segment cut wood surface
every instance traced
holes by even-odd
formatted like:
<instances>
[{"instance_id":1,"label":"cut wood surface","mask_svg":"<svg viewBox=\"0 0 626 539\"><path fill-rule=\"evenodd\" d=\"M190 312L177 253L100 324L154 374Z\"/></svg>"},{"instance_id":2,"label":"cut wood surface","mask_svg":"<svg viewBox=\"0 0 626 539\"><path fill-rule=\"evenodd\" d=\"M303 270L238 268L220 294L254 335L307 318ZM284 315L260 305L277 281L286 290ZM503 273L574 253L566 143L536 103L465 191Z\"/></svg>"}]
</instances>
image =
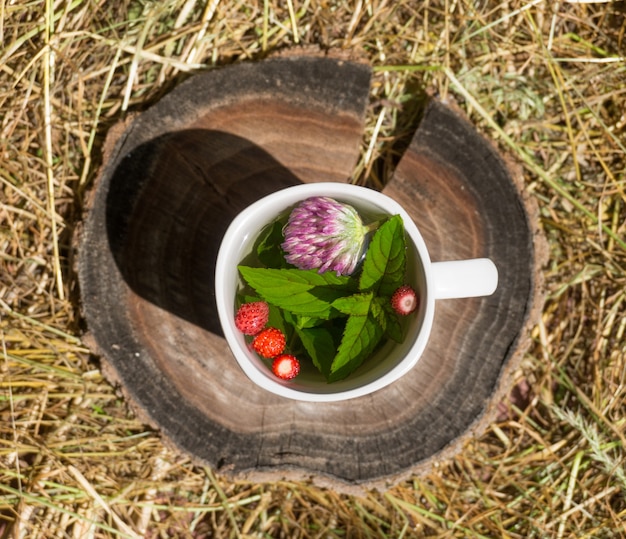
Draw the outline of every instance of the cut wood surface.
<instances>
[{"instance_id":1,"label":"cut wood surface","mask_svg":"<svg viewBox=\"0 0 626 539\"><path fill-rule=\"evenodd\" d=\"M293 56L237 65L193 76L146 112L112 134L80 238L79 271L83 308L93 348L109 378L118 384L137 412L181 451L219 471L252 480L306 478L344 490L357 486L382 488L456 450L464 437L489 419L489 411L503 388L503 379L519 362L538 300L534 232L525 204L507 166L494 150L455 110L433 100L385 192L405 206L420 228L435 261L487 255L497 263L501 278L497 293L488 298L441 301L437 303L433 335L419 364L400 381L369 396L337 403L308 403L283 399L258 388L242 373L222 336L214 303L214 264L222 235L235 215L254 200L283 187L309 181L348 181L358 158L369 94L370 68L363 64L330 57Z\"/></svg>"}]
</instances>

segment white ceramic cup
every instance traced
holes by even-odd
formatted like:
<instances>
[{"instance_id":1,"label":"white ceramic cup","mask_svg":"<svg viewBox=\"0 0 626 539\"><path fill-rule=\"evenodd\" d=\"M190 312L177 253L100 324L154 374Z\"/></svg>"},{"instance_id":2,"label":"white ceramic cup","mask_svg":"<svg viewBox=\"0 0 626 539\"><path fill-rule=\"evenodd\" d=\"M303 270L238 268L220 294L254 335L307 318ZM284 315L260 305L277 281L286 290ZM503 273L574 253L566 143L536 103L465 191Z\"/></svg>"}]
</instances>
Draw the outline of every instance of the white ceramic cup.
<instances>
[{"instance_id":1,"label":"white ceramic cup","mask_svg":"<svg viewBox=\"0 0 626 539\"><path fill-rule=\"evenodd\" d=\"M411 217L397 202L380 192L350 184L329 182L297 185L278 191L263 198L246 208L232 221L223 238L216 262L215 289L218 314L225 338L235 358L246 375L259 386L279 396L303 401L320 402L340 401L365 395L380 389L397 380L414 367L424 351L431 332L436 300L490 295L497 289L498 273L495 264L489 259L484 258L456 261L432 262L423 239ZM308 361L302 362L300 375L289 381L280 380L272 373L268 364L253 351L234 324L236 295L242 284L237 268L243 258L251 252L261 230L284 212L310 196L327 196L351 205L361 212L375 214L401 215L407 236L407 281L415 286L420 297L419 309L410 315L407 335L403 343L399 344L389 340L354 372L343 380L328 384L320 372Z\"/></svg>"}]
</instances>

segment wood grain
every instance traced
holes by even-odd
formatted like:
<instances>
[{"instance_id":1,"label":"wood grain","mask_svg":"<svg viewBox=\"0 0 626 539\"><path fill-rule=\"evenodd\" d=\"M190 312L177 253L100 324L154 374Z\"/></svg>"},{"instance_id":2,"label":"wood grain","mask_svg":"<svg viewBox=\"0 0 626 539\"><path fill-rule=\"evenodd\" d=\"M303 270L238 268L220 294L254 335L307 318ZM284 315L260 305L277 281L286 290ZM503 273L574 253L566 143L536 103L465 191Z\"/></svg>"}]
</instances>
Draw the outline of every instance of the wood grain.
<instances>
[{"instance_id":1,"label":"wood grain","mask_svg":"<svg viewBox=\"0 0 626 539\"><path fill-rule=\"evenodd\" d=\"M521 197L504 162L468 123L442 104L432 101L412 142L385 192L404 205L422 230L434 260L491 256L500 269L501 285L493 297L437 303L434 334L425 354L415 369L398 382L372 395L340 403L306 403L283 399L259 389L242 374L222 337L215 309L213 282L216 253L226 227L239 211L263 195L289 185L313 181L347 181L358 157L369 93L370 68L363 64L327 57L296 56L234 66L192 77L110 140L106 161L97 182L79 245L79 271L84 313L95 349L108 376L118 383L145 421L160 429L169 444L222 472L250 479L307 478L344 490L354 486L386 486L439 457L483 418L501 377L520 345L534 300L534 258L532 232Z\"/></svg>"}]
</instances>

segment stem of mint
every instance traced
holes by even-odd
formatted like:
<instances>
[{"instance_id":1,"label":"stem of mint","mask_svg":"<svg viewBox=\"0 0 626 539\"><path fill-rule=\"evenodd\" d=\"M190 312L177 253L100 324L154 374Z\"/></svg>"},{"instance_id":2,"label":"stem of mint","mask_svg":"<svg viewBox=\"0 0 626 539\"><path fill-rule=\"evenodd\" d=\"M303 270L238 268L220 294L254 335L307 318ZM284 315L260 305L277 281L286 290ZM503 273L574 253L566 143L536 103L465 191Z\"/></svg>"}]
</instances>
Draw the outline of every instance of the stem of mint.
<instances>
[{"instance_id":1,"label":"stem of mint","mask_svg":"<svg viewBox=\"0 0 626 539\"><path fill-rule=\"evenodd\" d=\"M397 288L403 284L406 268L406 246L403 222L399 214L377 220L364 227L367 233L373 233L364 258L360 274L352 277L338 276L332 271L320 274L315 270L301 270L285 265L281 244L283 240L282 229L276 222L265 229L256 247L257 260L270 267L253 267L242 265L238 268L243 279L254 293L269 304L275 325L284 328L289 337L289 350L306 353L328 382L340 381L356 370L378 346L385 336L401 343L402 333L399 318L390 306L390 297Z\"/></svg>"}]
</instances>

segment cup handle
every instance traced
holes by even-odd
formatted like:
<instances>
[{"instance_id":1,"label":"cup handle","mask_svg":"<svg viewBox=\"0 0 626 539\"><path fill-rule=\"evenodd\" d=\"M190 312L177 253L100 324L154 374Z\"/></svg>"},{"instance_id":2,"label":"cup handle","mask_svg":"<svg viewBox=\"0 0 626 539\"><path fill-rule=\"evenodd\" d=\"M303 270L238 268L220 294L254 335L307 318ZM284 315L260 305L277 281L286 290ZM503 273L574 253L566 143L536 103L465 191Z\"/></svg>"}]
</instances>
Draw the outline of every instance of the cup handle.
<instances>
[{"instance_id":1,"label":"cup handle","mask_svg":"<svg viewBox=\"0 0 626 539\"><path fill-rule=\"evenodd\" d=\"M494 293L498 284L498 270L493 261L487 258L479 258L466 260L434 262L430 265L433 277L435 299L467 298L471 297L488 296Z\"/></svg>"}]
</instances>

